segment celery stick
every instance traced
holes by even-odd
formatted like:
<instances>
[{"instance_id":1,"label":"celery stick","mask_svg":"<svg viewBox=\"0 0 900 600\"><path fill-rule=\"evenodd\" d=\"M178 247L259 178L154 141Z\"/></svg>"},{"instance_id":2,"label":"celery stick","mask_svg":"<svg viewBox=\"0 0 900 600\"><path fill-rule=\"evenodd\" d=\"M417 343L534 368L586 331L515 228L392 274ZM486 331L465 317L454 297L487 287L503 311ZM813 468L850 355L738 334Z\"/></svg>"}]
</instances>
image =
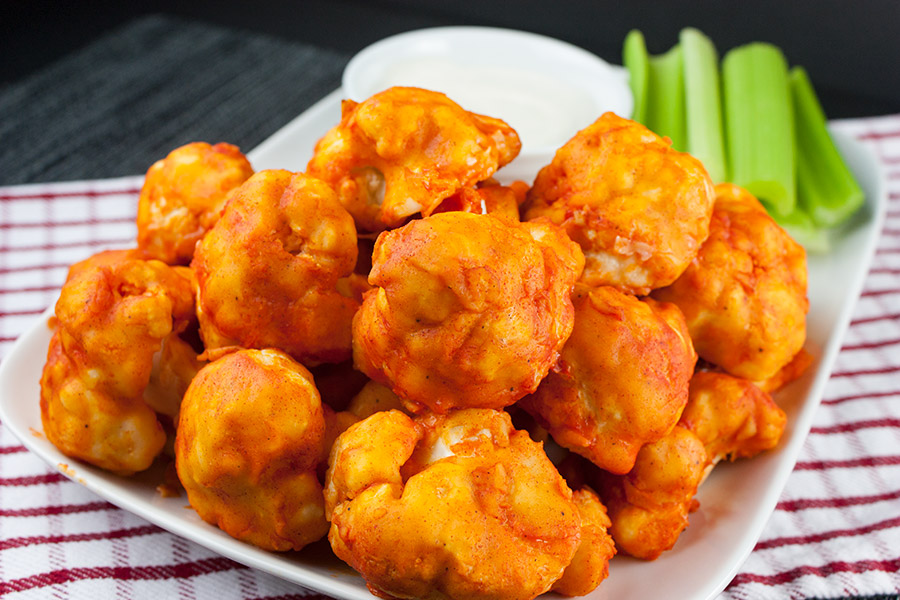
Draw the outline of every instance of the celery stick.
<instances>
[{"instance_id":1,"label":"celery stick","mask_svg":"<svg viewBox=\"0 0 900 600\"><path fill-rule=\"evenodd\" d=\"M648 80L649 58L643 35L640 31L635 29L630 31L626 36L623 47L623 63L629 74L629 85L634 96L632 119L646 125L646 109Z\"/></svg>"},{"instance_id":2,"label":"celery stick","mask_svg":"<svg viewBox=\"0 0 900 600\"><path fill-rule=\"evenodd\" d=\"M794 67L790 74L790 81L795 118L797 150L797 172L798 202L815 224L824 227L833 227L840 224L856 211L864 203L864 194L836 147L827 129L826 118L805 70L801 67Z\"/></svg>"},{"instance_id":3,"label":"celery stick","mask_svg":"<svg viewBox=\"0 0 900 600\"><path fill-rule=\"evenodd\" d=\"M677 45L663 55L651 57L648 53L643 35L637 30L631 30L626 37L623 47L623 62L629 74L629 82L634 98L634 105L632 119L643 124L659 135L668 136L676 149L685 150L686 146L684 95L684 81L681 50Z\"/></svg>"},{"instance_id":4,"label":"celery stick","mask_svg":"<svg viewBox=\"0 0 900 600\"><path fill-rule=\"evenodd\" d=\"M793 239L803 246L808 252L822 254L827 253L830 248L830 238L827 230L817 227L812 218L804 212L798 206L790 215L772 214L775 220Z\"/></svg>"},{"instance_id":5,"label":"celery stick","mask_svg":"<svg viewBox=\"0 0 900 600\"><path fill-rule=\"evenodd\" d=\"M697 29L685 28L680 33L680 44L683 53L686 121L686 151L698 159L703 163L714 182L725 181L726 171L721 106L720 82L717 51L711 40Z\"/></svg>"},{"instance_id":6,"label":"celery stick","mask_svg":"<svg viewBox=\"0 0 900 600\"><path fill-rule=\"evenodd\" d=\"M727 147L730 181L745 188L778 213L788 215L793 212L796 202L794 127L786 61L778 48L770 44L756 42L730 50L723 59L722 69Z\"/></svg>"},{"instance_id":7,"label":"celery stick","mask_svg":"<svg viewBox=\"0 0 900 600\"><path fill-rule=\"evenodd\" d=\"M685 99L682 49L677 45L664 54L650 57L649 62L648 85L646 111L646 126L660 136L667 136L671 139L673 148L682 151L686 151L685 114Z\"/></svg>"}]
</instances>

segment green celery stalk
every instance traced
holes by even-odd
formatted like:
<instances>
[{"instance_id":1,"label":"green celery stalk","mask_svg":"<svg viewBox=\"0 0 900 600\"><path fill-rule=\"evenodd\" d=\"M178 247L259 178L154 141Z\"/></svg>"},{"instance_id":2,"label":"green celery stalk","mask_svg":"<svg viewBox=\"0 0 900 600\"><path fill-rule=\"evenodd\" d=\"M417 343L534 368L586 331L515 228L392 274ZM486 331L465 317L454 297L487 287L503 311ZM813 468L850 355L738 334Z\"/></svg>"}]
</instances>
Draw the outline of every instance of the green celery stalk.
<instances>
[{"instance_id":1,"label":"green celery stalk","mask_svg":"<svg viewBox=\"0 0 900 600\"><path fill-rule=\"evenodd\" d=\"M673 148L680 151L686 151L684 74L682 49L677 45L664 54L650 57L649 62L648 85L646 109L646 126L657 134L671 138Z\"/></svg>"},{"instance_id":2,"label":"green celery stalk","mask_svg":"<svg viewBox=\"0 0 900 600\"><path fill-rule=\"evenodd\" d=\"M683 53L685 98L686 130L686 151L701 161L705 166L713 181L717 183L725 180L726 168L721 103L720 82L717 52L712 41L699 30L692 28L684 28L680 33L680 44Z\"/></svg>"},{"instance_id":3,"label":"green celery stalk","mask_svg":"<svg viewBox=\"0 0 900 600\"><path fill-rule=\"evenodd\" d=\"M632 91L634 101L632 119L646 125L646 110L649 63L649 57L646 47L644 38L641 32L635 29L630 31L626 36L623 47L623 63L629 75L629 85Z\"/></svg>"},{"instance_id":4,"label":"green celery stalk","mask_svg":"<svg viewBox=\"0 0 900 600\"><path fill-rule=\"evenodd\" d=\"M773 214L773 218L789 235L809 252L823 254L828 252L830 248L830 238L827 230L818 227L810 216L801 210L799 206L788 215Z\"/></svg>"},{"instance_id":5,"label":"green celery stalk","mask_svg":"<svg viewBox=\"0 0 900 600\"><path fill-rule=\"evenodd\" d=\"M792 213L796 204L795 153L793 115L786 61L781 51L771 44L756 42L733 49L724 56L722 67L725 124L730 181L745 188L777 213L788 215Z\"/></svg>"},{"instance_id":6,"label":"green celery stalk","mask_svg":"<svg viewBox=\"0 0 900 600\"><path fill-rule=\"evenodd\" d=\"M794 67L789 76L795 117L797 152L797 172L798 202L816 225L823 227L835 227L850 217L864 202L864 193L841 156L828 131L825 115L806 72L802 67Z\"/></svg>"}]
</instances>

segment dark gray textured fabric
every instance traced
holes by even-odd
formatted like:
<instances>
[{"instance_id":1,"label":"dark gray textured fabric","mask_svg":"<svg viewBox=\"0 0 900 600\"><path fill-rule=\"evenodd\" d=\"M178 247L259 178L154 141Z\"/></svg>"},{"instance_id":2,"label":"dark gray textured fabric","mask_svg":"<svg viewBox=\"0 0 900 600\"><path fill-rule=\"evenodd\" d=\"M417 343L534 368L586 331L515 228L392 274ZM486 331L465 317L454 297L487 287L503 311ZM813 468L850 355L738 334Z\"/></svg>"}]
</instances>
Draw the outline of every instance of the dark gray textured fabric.
<instances>
[{"instance_id":1,"label":"dark gray textured fabric","mask_svg":"<svg viewBox=\"0 0 900 600\"><path fill-rule=\"evenodd\" d=\"M339 87L341 72L349 57L327 50L250 33L161 16L139 18L30 77L0 90L0 185L110 177L144 173L150 165L176 147L190 141L231 142L247 152L324 95Z\"/></svg>"}]
</instances>

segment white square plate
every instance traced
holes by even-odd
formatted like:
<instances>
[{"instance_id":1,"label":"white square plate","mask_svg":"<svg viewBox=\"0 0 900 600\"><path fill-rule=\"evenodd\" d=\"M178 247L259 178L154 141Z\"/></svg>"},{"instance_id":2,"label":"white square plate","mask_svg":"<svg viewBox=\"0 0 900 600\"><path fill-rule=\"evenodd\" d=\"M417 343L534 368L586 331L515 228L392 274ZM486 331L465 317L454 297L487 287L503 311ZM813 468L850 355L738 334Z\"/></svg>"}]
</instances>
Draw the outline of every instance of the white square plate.
<instances>
[{"instance_id":1,"label":"white square plate","mask_svg":"<svg viewBox=\"0 0 900 600\"><path fill-rule=\"evenodd\" d=\"M619 556L611 561L609 578L589 597L641 600L659 599L660 585L664 585L667 600L700 600L712 598L727 586L755 545L796 461L828 379L866 275L883 222L887 204L883 176L877 159L865 146L837 131L835 138L866 193L867 204L857 217L837 234L830 254L809 256L809 309L807 350L816 358L806 375L777 394L776 399L788 414L788 424L779 447L754 459L717 467L698 493L701 509L691 515L691 523L672 551L649 563ZM25 445L57 470L114 504L157 525L244 564L335 597L350 600L372 598L361 578L332 555L326 543L317 543L298 553L275 554L241 543L201 520L186 504L185 498L163 498L155 490L161 474L148 473L132 478L122 478L74 461L60 453L42 434L39 404L39 381L51 333L46 323L52 308L19 339L0 367L0 419ZM341 91L335 91L279 131L249 154L255 168L304 169L316 141L339 120Z\"/></svg>"}]
</instances>

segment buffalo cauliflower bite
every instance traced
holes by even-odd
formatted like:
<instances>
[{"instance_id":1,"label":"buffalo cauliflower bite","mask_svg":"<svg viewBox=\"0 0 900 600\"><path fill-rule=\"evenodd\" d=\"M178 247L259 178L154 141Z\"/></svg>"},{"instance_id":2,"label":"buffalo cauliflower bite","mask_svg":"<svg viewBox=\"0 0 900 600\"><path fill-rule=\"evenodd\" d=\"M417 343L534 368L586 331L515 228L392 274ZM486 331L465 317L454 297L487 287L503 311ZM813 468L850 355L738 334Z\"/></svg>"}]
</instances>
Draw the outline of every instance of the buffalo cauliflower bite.
<instances>
[{"instance_id":1,"label":"buffalo cauliflower bite","mask_svg":"<svg viewBox=\"0 0 900 600\"><path fill-rule=\"evenodd\" d=\"M722 373L698 371L691 380L689 401L680 420L680 425L692 431L703 443L707 453L710 467L723 459L748 458L775 447L780 439L786 424L786 414L779 408L770 395L751 382Z\"/></svg>"},{"instance_id":2,"label":"buffalo cauliflower bite","mask_svg":"<svg viewBox=\"0 0 900 600\"><path fill-rule=\"evenodd\" d=\"M575 316L572 334L562 350L559 362L543 381L535 393L523 399L519 405L532 414L560 445L585 457L603 469L620 474L630 471L641 446L661 439L675 426L688 399L688 389L696 358L683 318L675 305L640 299L608 286L593 288L578 284L573 297Z\"/></svg>"},{"instance_id":3,"label":"buffalo cauliflower bite","mask_svg":"<svg viewBox=\"0 0 900 600\"><path fill-rule=\"evenodd\" d=\"M56 306L56 330L52 338L41 380L41 415L45 434L64 454L124 475L147 469L163 448L167 436L154 409L171 417L177 414L181 391L197 369L196 353L177 336L192 320L194 310L189 271L181 267L172 268L157 260L143 261L135 251L106 251L72 266Z\"/></svg>"},{"instance_id":4,"label":"buffalo cauliflower bite","mask_svg":"<svg viewBox=\"0 0 900 600\"><path fill-rule=\"evenodd\" d=\"M237 147L226 143L212 145L202 142L194 142L173 150L166 158L153 164L148 171L139 198L137 222L137 245L148 257L158 259L169 264L188 264L192 258L196 244L218 219L231 192L253 174L252 166Z\"/></svg>"},{"instance_id":5,"label":"buffalo cauliflower bite","mask_svg":"<svg viewBox=\"0 0 900 600\"><path fill-rule=\"evenodd\" d=\"M167 416L173 423L177 421L181 401L190 382L204 364L199 358L195 349L177 333L173 332L163 339L160 348L155 355L150 379L144 390L143 398L147 405L158 414Z\"/></svg>"},{"instance_id":6,"label":"buffalo cauliflower bite","mask_svg":"<svg viewBox=\"0 0 900 600\"><path fill-rule=\"evenodd\" d=\"M296 550L324 536L328 529L321 486L316 474L326 439L326 418L310 372L278 349L243 350L226 355L203 368L192 382L183 400L175 444L177 472L191 505L204 520L216 525L231 536L269 550L279 551Z\"/></svg>"},{"instance_id":7,"label":"buffalo cauliflower bite","mask_svg":"<svg viewBox=\"0 0 900 600\"><path fill-rule=\"evenodd\" d=\"M431 414L413 419L398 411L378 412L350 428L340 437L332 449L325 491L326 505L331 521L329 539L336 554L362 574L371 592L386 598L530 599L546 591L562 576L582 541L583 520L591 520L601 529L603 524L600 507L585 508L584 519L569 488L540 448L526 433L514 429L506 412L483 409L464 409L443 415Z\"/></svg>"},{"instance_id":8,"label":"buffalo cauliflower bite","mask_svg":"<svg viewBox=\"0 0 900 600\"><path fill-rule=\"evenodd\" d=\"M200 243L191 265L197 280L197 309L203 340L213 357L216 350L233 346L248 348L279 348L304 364L313 365L324 362L340 362L350 357L351 320L358 306L356 299L342 295L338 289L339 279L352 273L357 255L357 238L352 219L326 184L314 178L279 170L258 172L236 191L220 219Z\"/></svg>"},{"instance_id":9,"label":"buffalo cauliflower bite","mask_svg":"<svg viewBox=\"0 0 900 600\"><path fill-rule=\"evenodd\" d=\"M419 212L427 216L446 198L460 190L490 178L495 171L515 158L521 146L517 133L503 121L466 111L443 94L418 88L394 87L377 94L359 104L349 100L342 102L342 121L317 143L314 156L307 165L307 172L328 182L337 192L341 202L351 212L361 230L378 231L400 225L406 218Z\"/></svg>"},{"instance_id":10,"label":"buffalo cauliflower bite","mask_svg":"<svg viewBox=\"0 0 900 600\"><path fill-rule=\"evenodd\" d=\"M694 506L694 496L702 480L707 464L707 455L700 439L686 428L677 425L665 437L643 447L638 454L633 469L626 475L598 474L596 483L598 491L607 507L611 521L610 532L619 551L644 560L654 560L663 552L673 547L681 533L688 526L688 514Z\"/></svg>"},{"instance_id":11,"label":"buffalo cauliflower bite","mask_svg":"<svg viewBox=\"0 0 900 600\"><path fill-rule=\"evenodd\" d=\"M801 347L801 350L784 366L773 375L766 379L754 381L755 385L769 393L774 393L804 375L804 374L811 365L814 359L813 355Z\"/></svg>"},{"instance_id":12,"label":"buffalo cauliflower bite","mask_svg":"<svg viewBox=\"0 0 900 600\"><path fill-rule=\"evenodd\" d=\"M634 469L626 475L599 474L597 480L598 490L608 506L612 524L610 531L619 550L636 557L651 561L673 546L688 524L688 514L698 505L694 497L699 486L717 462L724 458L731 459L751 457L777 445L786 423L785 415L768 394L750 382L721 373L699 371L691 381L689 401L677 426L664 438L643 448L638 455Z\"/></svg>"},{"instance_id":13,"label":"buffalo cauliflower bite","mask_svg":"<svg viewBox=\"0 0 900 600\"><path fill-rule=\"evenodd\" d=\"M582 247L586 260L583 281L590 285L612 285L640 295L673 282L686 268L707 236L714 197L712 183L702 164L690 155L673 151L668 140L659 137L638 123L605 113L594 123L577 134L558 151L550 164L540 171L528 196L525 218L529 220L542 216L565 228L570 237Z\"/></svg>"},{"instance_id":14,"label":"buffalo cauliflower bite","mask_svg":"<svg viewBox=\"0 0 900 600\"><path fill-rule=\"evenodd\" d=\"M375 380L388 385L415 414L427 408L441 413L455 407L503 408L535 389L557 359L559 351L571 332L573 311L569 293L583 265L581 251L555 226L543 223L518 223L490 216L451 211L418 220L378 236L369 281L376 288L368 292L352 327L355 366Z\"/></svg>"},{"instance_id":15,"label":"buffalo cauliflower bite","mask_svg":"<svg viewBox=\"0 0 900 600\"><path fill-rule=\"evenodd\" d=\"M561 578L554 583L552 590L568 596L583 596L594 590L608 575L608 562L616 553L614 542L608 531L611 525L605 506L601 502L594 491L585 486L573 492L573 500L577 506L582 519L582 537L577 551Z\"/></svg>"},{"instance_id":16,"label":"buffalo cauliflower bite","mask_svg":"<svg viewBox=\"0 0 900 600\"><path fill-rule=\"evenodd\" d=\"M754 380L766 380L791 361L805 342L805 318L809 305L807 297L807 272L805 251L768 214L758 200L741 188L732 184L719 184L709 239L703 245L696 259L675 283L654 293L654 297L677 304L684 313L696 348L701 357L736 376Z\"/></svg>"},{"instance_id":17,"label":"buffalo cauliflower bite","mask_svg":"<svg viewBox=\"0 0 900 600\"><path fill-rule=\"evenodd\" d=\"M362 420L378 412L390 410L398 410L405 413L407 412L398 396L388 387L374 381L368 381L350 402L345 411Z\"/></svg>"}]
</instances>

